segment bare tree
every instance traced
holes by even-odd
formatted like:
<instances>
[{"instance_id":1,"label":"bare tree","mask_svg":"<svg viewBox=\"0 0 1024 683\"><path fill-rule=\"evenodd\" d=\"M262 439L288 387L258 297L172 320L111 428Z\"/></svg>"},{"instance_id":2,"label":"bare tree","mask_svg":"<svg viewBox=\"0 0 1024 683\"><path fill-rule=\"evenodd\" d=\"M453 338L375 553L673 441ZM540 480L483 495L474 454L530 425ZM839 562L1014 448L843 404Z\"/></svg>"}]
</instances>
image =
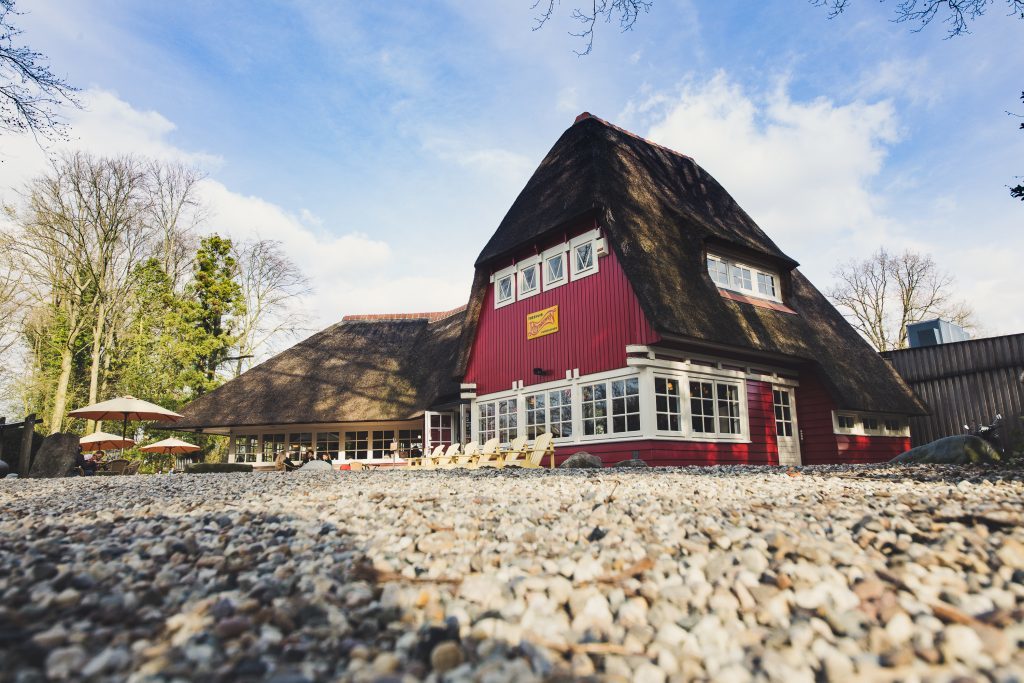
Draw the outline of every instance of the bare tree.
<instances>
[{"instance_id":1,"label":"bare tree","mask_svg":"<svg viewBox=\"0 0 1024 683\"><path fill-rule=\"evenodd\" d=\"M575 51L577 55L582 56L589 54L593 47L594 31L597 20L603 18L606 24L617 18L619 26L623 32L631 30L635 24L641 11L647 13L653 4L653 0L591 0L588 6L574 7L571 12L571 18L579 23L582 27L579 32L570 32L570 35L585 40L585 50ZM530 9L541 11L535 18L534 31L541 29L553 16L559 0L536 0Z\"/></svg>"},{"instance_id":2,"label":"bare tree","mask_svg":"<svg viewBox=\"0 0 1024 683\"><path fill-rule=\"evenodd\" d=\"M148 166L151 201L149 205L146 218L153 230L155 239L160 240L156 246L156 253L175 288L179 287L191 269L191 258L197 247L194 229L206 220L206 211L198 196L198 184L206 177L201 171L178 162L151 161Z\"/></svg>"},{"instance_id":3,"label":"bare tree","mask_svg":"<svg viewBox=\"0 0 1024 683\"><path fill-rule=\"evenodd\" d=\"M47 65L43 55L26 46L16 44L15 40L23 32L12 24L19 12L15 8L15 0L0 0L0 131L21 133L30 131L34 136L55 137L64 137L65 125L57 113L57 107L64 105L81 106L75 94L78 90L53 73Z\"/></svg>"},{"instance_id":4,"label":"bare tree","mask_svg":"<svg viewBox=\"0 0 1024 683\"><path fill-rule=\"evenodd\" d=\"M952 37L969 32L968 23L984 15L989 7L996 0L900 0L896 6L896 23L908 22L917 24L913 31L920 31L929 24L938 16L943 16L942 22L948 24L948 35ZM851 0L811 0L812 5L827 7L830 17L836 17L848 9ZM1005 0L1009 10L1009 15L1024 19L1024 0Z\"/></svg>"},{"instance_id":5,"label":"bare tree","mask_svg":"<svg viewBox=\"0 0 1024 683\"><path fill-rule=\"evenodd\" d=\"M908 251L898 254L891 254L882 248L864 260L853 260L833 271L837 282L827 293L831 300L861 334L880 352L907 347L907 325L933 318L941 318L968 328L972 326L973 313L966 303L953 299L954 277L940 270L930 256Z\"/></svg>"},{"instance_id":6,"label":"bare tree","mask_svg":"<svg viewBox=\"0 0 1024 683\"><path fill-rule=\"evenodd\" d=\"M97 400L103 345L130 284L130 273L148 246L149 236L141 219L147 207L145 167L135 158L97 158L84 153L73 153L56 160L48 173L30 182L26 195L27 207L22 214L12 214L21 229L14 246L21 259L30 294L53 315L59 316L60 333L44 330L41 342L59 346L60 366L49 423L51 433L60 430L66 410L74 356L83 332L92 332L89 383L89 402Z\"/></svg>"},{"instance_id":7,"label":"bare tree","mask_svg":"<svg viewBox=\"0 0 1024 683\"><path fill-rule=\"evenodd\" d=\"M246 364L242 361L255 362L274 351L279 341L296 338L309 331L309 316L301 306L302 298L311 291L308 279L282 250L280 241L259 239L243 242L234 247L241 287L246 307L240 326L235 376L241 373Z\"/></svg>"}]
</instances>

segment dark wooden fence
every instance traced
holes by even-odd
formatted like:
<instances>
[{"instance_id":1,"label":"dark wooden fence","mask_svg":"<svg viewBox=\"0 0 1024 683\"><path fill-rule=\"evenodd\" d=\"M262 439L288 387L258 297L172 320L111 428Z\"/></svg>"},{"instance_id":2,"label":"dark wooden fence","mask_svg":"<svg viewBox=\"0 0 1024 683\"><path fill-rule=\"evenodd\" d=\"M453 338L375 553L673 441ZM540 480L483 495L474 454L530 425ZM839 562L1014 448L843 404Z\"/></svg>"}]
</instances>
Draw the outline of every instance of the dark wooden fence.
<instances>
[{"instance_id":1,"label":"dark wooden fence","mask_svg":"<svg viewBox=\"0 0 1024 683\"><path fill-rule=\"evenodd\" d=\"M998 413L1004 417L1005 437L1021 428L1020 418L1024 411L1024 385L1021 380L1024 369L1024 333L887 352L882 354L931 410L932 415L910 419L912 442L915 446L941 437L964 433L963 425L989 424Z\"/></svg>"}]
</instances>

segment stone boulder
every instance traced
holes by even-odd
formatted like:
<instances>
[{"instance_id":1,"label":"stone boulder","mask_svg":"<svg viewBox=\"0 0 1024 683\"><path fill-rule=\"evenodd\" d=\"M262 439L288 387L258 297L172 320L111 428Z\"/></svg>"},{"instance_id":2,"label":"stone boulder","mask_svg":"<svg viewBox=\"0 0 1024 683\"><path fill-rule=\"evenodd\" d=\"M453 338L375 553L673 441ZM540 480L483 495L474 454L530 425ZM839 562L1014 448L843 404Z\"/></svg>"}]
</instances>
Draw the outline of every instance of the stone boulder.
<instances>
[{"instance_id":1,"label":"stone boulder","mask_svg":"<svg viewBox=\"0 0 1024 683\"><path fill-rule=\"evenodd\" d=\"M331 471L335 468L329 463L322 460L312 460L302 465L298 471L305 472Z\"/></svg>"},{"instance_id":2,"label":"stone boulder","mask_svg":"<svg viewBox=\"0 0 1024 683\"><path fill-rule=\"evenodd\" d=\"M570 469L575 468L601 468L603 464L600 458L585 451L580 451L570 456L557 467Z\"/></svg>"},{"instance_id":3,"label":"stone boulder","mask_svg":"<svg viewBox=\"0 0 1024 683\"><path fill-rule=\"evenodd\" d=\"M39 450L32 461L29 476L35 478L54 478L67 476L70 470L74 467L79 448L79 436L72 434L56 433L45 437Z\"/></svg>"},{"instance_id":4,"label":"stone boulder","mask_svg":"<svg viewBox=\"0 0 1024 683\"><path fill-rule=\"evenodd\" d=\"M989 443L973 435L957 435L943 438L914 448L895 457L891 462L909 464L957 464L961 465L1000 461L1000 455Z\"/></svg>"},{"instance_id":5,"label":"stone boulder","mask_svg":"<svg viewBox=\"0 0 1024 683\"><path fill-rule=\"evenodd\" d=\"M625 468L646 468L650 466L644 461L640 459L627 459L614 464L614 467Z\"/></svg>"}]
</instances>

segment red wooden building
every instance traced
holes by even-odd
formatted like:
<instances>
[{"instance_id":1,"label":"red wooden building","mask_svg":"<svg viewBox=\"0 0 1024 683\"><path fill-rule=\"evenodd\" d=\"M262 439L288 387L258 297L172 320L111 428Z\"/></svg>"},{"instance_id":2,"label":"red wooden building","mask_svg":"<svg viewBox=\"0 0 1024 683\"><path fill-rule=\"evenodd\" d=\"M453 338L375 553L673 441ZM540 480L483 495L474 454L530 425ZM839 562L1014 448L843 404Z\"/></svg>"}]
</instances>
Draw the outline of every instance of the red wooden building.
<instances>
[{"instance_id":1,"label":"red wooden building","mask_svg":"<svg viewBox=\"0 0 1024 683\"><path fill-rule=\"evenodd\" d=\"M715 180L688 157L645 140L588 114L582 114L547 154L479 256L465 323L459 369L464 397L471 401L469 433L478 440L553 432L560 456L584 449L610 463L637 456L652 465L736 463L795 464L884 461L909 448L908 416L924 413L923 407L900 379Z\"/></svg>"},{"instance_id":2,"label":"red wooden building","mask_svg":"<svg viewBox=\"0 0 1024 683\"><path fill-rule=\"evenodd\" d=\"M467 308L440 314L353 316L269 360L186 407L183 427L233 435L235 460L266 462L279 452L328 453L333 460L395 460L410 446L498 438L503 442L551 431L560 458L585 449L608 464L637 457L652 465L737 463L800 464L883 461L909 448L909 417L927 412L909 388L713 178L689 157L645 140L588 114L582 114L549 151L481 252Z\"/></svg>"}]
</instances>

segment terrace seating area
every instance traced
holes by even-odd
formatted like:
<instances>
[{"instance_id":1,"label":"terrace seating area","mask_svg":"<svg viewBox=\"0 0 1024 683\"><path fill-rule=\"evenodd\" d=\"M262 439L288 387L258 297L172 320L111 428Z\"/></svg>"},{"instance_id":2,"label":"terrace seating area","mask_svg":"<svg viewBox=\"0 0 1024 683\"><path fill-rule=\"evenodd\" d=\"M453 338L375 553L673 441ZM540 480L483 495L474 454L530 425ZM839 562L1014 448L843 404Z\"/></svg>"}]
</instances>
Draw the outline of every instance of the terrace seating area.
<instances>
[{"instance_id":1,"label":"terrace seating area","mask_svg":"<svg viewBox=\"0 0 1024 683\"><path fill-rule=\"evenodd\" d=\"M476 469L486 467L502 468L507 467L539 468L544 466L544 457L548 456L548 466L554 469L554 447L551 432L541 433L531 445L525 436L514 439L507 449L500 449L498 438L492 438L481 446L474 442L464 446L454 443L446 447L442 445L437 446L428 454L422 457L406 459L406 469Z\"/></svg>"}]
</instances>

